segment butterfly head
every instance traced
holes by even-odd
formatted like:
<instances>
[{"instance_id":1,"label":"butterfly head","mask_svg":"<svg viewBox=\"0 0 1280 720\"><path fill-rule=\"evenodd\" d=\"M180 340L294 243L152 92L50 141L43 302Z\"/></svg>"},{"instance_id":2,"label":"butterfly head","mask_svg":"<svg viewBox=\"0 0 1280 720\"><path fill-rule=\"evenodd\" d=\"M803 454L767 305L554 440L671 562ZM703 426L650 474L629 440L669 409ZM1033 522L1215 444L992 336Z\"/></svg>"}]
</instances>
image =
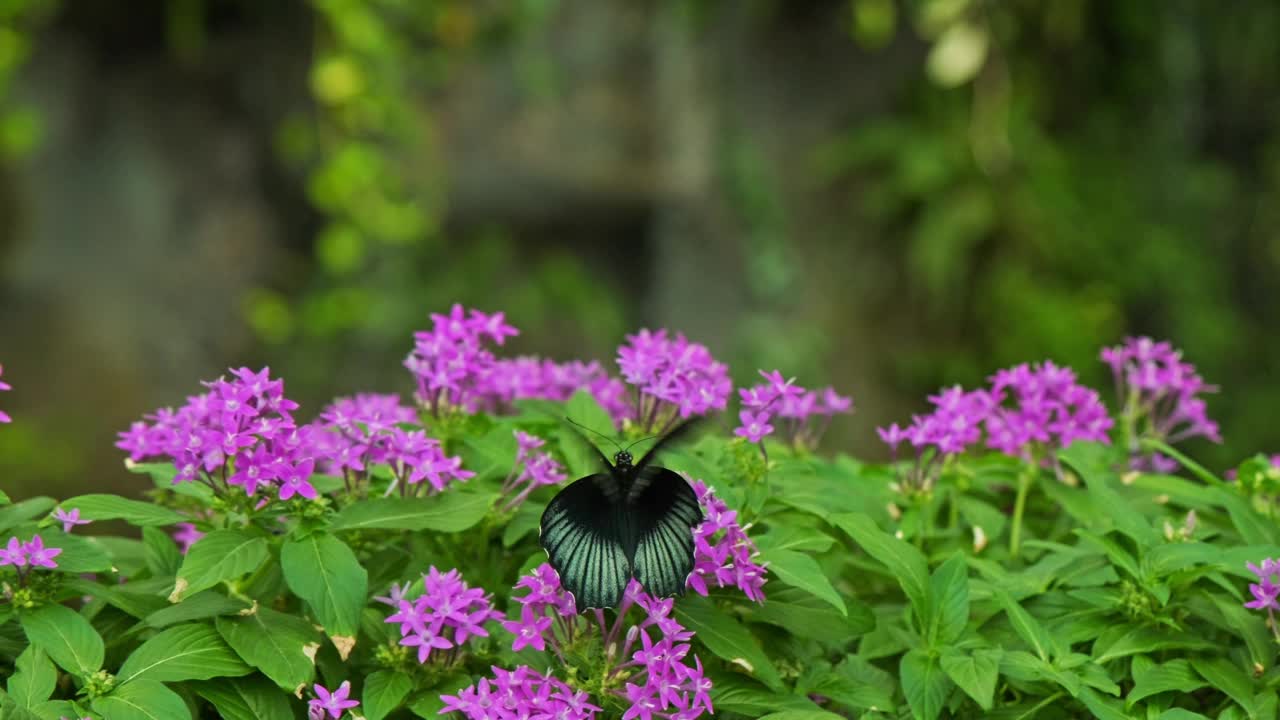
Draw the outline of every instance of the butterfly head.
<instances>
[{"instance_id":1,"label":"butterfly head","mask_svg":"<svg viewBox=\"0 0 1280 720\"><path fill-rule=\"evenodd\" d=\"M631 467L633 462L633 457L628 451L624 450L617 453L614 458L614 463L617 468L624 469Z\"/></svg>"}]
</instances>

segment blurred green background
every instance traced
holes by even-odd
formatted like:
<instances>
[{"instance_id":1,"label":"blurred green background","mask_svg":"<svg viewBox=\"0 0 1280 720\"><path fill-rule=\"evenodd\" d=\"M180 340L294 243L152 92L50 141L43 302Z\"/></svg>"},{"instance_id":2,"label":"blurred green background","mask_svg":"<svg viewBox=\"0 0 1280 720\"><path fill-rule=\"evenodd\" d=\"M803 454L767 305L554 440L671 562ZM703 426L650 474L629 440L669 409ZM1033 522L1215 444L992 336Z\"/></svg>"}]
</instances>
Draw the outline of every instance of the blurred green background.
<instances>
[{"instance_id":1,"label":"blurred green background","mask_svg":"<svg viewBox=\"0 0 1280 720\"><path fill-rule=\"evenodd\" d=\"M130 0L0 0L0 362L15 390L0 397L16 422L0 429L0 486L16 495L130 487L113 434L153 407L178 403L229 365L271 365L309 415L334 394L410 390L401 362L415 329L453 302L507 313L524 332L510 351L611 360L625 332L667 325L709 345L742 381L764 366L854 394L859 410L828 434L829 446L883 458L872 429L923 407L923 395L943 384L978 382L997 366L1052 357L1109 392L1096 351L1132 332L1172 339L1223 392L1209 402L1228 442L1191 448L1218 469L1256 450L1279 451L1280 346L1280 3L1177 0L643 0Z\"/></svg>"}]
</instances>

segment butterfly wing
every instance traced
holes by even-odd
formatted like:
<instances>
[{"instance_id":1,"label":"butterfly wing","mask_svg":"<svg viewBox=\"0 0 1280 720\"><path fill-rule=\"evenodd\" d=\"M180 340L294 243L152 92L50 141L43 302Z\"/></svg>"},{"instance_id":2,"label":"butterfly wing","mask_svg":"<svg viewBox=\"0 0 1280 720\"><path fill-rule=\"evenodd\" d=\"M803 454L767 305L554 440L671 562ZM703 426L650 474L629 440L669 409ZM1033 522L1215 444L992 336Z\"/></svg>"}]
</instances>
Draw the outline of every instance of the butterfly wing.
<instances>
[{"instance_id":1,"label":"butterfly wing","mask_svg":"<svg viewBox=\"0 0 1280 720\"><path fill-rule=\"evenodd\" d=\"M547 553L551 564L559 574L562 586L573 595L578 609L616 607L631 576L631 567L624 547L625 523L621 522L618 484L611 475L602 473L585 477L567 486L550 501L541 519L540 542Z\"/></svg>"},{"instance_id":2,"label":"butterfly wing","mask_svg":"<svg viewBox=\"0 0 1280 720\"><path fill-rule=\"evenodd\" d=\"M704 519L695 493L683 477L668 469L655 466L641 468L631 488L626 509L629 517L629 549L633 558L633 573L648 593L657 597L669 597L683 594L687 578L694 568L693 528Z\"/></svg>"}]
</instances>

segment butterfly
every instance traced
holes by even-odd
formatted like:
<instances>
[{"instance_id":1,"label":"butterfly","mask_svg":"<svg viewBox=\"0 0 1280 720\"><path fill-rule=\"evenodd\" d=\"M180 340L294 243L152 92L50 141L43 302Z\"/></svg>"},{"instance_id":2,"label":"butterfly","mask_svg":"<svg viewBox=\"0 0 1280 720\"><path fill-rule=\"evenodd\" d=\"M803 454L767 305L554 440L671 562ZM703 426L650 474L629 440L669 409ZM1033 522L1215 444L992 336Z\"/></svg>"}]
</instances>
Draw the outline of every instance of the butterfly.
<instances>
[{"instance_id":1,"label":"butterfly","mask_svg":"<svg viewBox=\"0 0 1280 720\"><path fill-rule=\"evenodd\" d=\"M654 444L635 464L629 451L620 447L612 463L592 444L603 471L579 479L561 490L549 503L540 521L540 541L564 588L572 594L578 610L617 607L629 580L634 577L655 598L682 595L694 562L693 528L705 518L695 493L683 476L651 463L659 449L688 432L694 419L686 420Z\"/></svg>"}]
</instances>

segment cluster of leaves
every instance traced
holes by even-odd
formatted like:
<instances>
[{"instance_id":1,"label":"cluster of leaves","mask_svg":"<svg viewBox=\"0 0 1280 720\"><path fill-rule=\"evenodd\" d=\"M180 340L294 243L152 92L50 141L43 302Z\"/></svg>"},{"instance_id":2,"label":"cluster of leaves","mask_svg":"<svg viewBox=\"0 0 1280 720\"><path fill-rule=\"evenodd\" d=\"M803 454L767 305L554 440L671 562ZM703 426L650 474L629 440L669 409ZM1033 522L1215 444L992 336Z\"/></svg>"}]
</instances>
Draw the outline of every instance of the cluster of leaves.
<instances>
[{"instance_id":1,"label":"cluster of leaves","mask_svg":"<svg viewBox=\"0 0 1280 720\"><path fill-rule=\"evenodd\" d=\"M593 471L594 456L560 419L565 416L606 433L616 426L609 412L584 388L567 400L516 399L505 413L422 413L442 451L475 475L431 493L407 492L400 461L369 453L358 474L308 475L314 499L271 492L253 497L226 482L179 482L173 463L128 463L156 485L146 502L105 494L12 501L0 492L0 532L19 554L40 552L38 567L0 568L0 671L5 677L0 718L221 718L274 720L327 713L375 720L435 716L465 702L471 717L514 717L486 695L496 685L532 709L552 687L587 717L698 717L701 709L668 707L665 694L628 707L645 689L618 681L610 668L645 666L654 677L682 662L719 717L784 719L937 717L1270 718L1277 713L1277 641L1265 615L1245 608L1249 563L1280 556L1280 529L1273 520L1280 473L1266 457L1250 460L1231 482L1216 477L1157 438L1146 449L1176 460L1191 478L1131 469L1129 447L1085 440L1026 454L1002 454L975 444L935 461L929 485L902 483L902 468L820 456L782 436L751 440L717 431L664 455L663 464L715 487L717 523L748 531L768 576L750 599L727 583L703 583L669 607L642 598L650 624L679 639L655 659L649 634L601 614L556 619L528 611L546 570L535 528L562 474L543 470L520 491L530 463L561 463L570 480ZM84 522L121 521L141 535L85 534ZM383 415L382 433L413 432L411 418ZM454 618L432 629L418 624L426 611ZM639 436L643 427L624 422L622 435ZM181 548L164 528L183 527ZM580 630L598 621L601 635Z\"/></svg>"}]
</instances>

